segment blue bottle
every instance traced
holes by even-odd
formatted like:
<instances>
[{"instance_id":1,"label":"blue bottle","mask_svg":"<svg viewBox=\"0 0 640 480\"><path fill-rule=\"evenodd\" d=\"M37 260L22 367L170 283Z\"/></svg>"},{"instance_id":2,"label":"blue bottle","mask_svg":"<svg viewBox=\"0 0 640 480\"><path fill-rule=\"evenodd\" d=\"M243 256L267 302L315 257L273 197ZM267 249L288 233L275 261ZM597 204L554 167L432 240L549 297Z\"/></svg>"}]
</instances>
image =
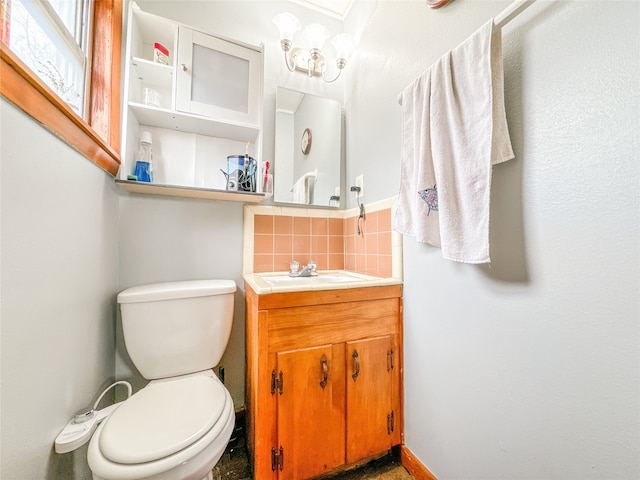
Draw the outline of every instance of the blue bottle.
<instances>
[{"instance_id":1,"label":"blue bottle","mask_svg":"<svg viewBox=\"0 0 640 480\"><path fill-rule=\"evenodd\" d=\"M136 162L134 174L139 182L153 182L152 154L152 140L151 133L147 131L143 131L140 140L137 160Z\"/></svg>"}]
</instances>

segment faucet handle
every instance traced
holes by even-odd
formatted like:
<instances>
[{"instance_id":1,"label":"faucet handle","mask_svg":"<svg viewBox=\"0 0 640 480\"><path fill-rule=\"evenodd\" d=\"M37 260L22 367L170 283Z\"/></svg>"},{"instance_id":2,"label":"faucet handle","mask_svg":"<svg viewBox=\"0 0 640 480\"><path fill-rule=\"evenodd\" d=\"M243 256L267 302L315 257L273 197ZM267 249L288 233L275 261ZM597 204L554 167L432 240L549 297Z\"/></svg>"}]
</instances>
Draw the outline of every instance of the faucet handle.
<instances>
[{"instance_id":1,"label":"faucet handle","mask_svg":"<svg viewBox=\"0 0 640 480\"><path fill-rule=\"evenodd\" d=\"M311 260L309 260L307 266L310 272L315 273L316 271L316 265L315 261Z\"/></svg>"},{"instance_id":2,"label":"faucet handle","mask_svg":"<svg viewBox=\"0 0 640 480\"><path fill-rule=\"evenodd\" d=\"M297 275L299 270L299 262L298 262L294 260L290 262L290 275Z\"/></svg>"}]
</instances>

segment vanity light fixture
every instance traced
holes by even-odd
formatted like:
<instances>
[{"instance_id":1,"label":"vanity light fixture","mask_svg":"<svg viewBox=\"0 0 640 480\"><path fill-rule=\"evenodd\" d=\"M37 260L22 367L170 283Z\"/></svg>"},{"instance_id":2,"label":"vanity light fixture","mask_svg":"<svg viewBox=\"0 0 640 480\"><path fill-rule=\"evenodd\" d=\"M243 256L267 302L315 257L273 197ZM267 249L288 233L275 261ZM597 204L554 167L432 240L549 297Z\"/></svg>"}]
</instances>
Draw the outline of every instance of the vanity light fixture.
<instances>
[{"instance_id":1,"label":"vanity light fixture","mask_svg":"<svg viewBox=\"0 0 640 480\"><path fill-rule=\"evenodd\" d=\"M289 13L280 13L273 18L273 22L277 25L280 31L280 44L284 53L286 66L292 73L296 70L306 72L309 77L318 76L328 83L334 82L341 74L353 49L352 35L345 33L339 34L332 39L332 43L336 51L336 65L339 73L332 79L328 79L325 75L326 71L326 57L321 53L325 42L331 35L329 31L325 26L318 23L308 25L303 31L309 45L309 49L293 46L292 42L294 34L301 29L301 25L297 18Z\"/></svg>"}]
</instances>

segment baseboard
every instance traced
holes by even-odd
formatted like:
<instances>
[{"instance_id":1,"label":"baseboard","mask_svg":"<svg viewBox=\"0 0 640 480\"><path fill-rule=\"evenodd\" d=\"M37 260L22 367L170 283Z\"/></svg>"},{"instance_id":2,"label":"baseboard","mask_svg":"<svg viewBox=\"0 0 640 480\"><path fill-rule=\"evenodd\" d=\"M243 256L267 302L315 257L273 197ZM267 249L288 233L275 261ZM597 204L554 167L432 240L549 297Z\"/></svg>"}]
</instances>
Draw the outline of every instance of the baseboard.
<instances>
[{"instance_id":1,"label":"baseboard","mask_svg":"<svg viewBox=\"0 0 640 480\"><path fill-rule=\"evenodd\" d=\"M400 460L403 467L417 480L438 480L415 456L405 445L400 445Z\"/></svg>"}]
</instances>

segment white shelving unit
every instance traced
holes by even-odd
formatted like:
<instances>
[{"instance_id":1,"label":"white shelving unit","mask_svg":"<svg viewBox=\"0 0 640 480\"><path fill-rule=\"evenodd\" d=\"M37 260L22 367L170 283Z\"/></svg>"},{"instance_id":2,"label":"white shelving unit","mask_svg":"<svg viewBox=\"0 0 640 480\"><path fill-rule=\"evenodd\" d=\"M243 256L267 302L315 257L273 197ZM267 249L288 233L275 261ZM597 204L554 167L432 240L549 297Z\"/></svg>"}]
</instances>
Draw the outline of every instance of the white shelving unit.
<instances>
[{"instance_id":1,"label":"white shelving unit","mask_svg":"<svg viewBox=\"0 0 640 480\"><path fill-rule=\"evenodd\" d=\"M226 181L221 170L226 170L226 156L249 153L258 163L259 176L262 147L262 126L263 52L262 48L218 37L143 11L132 1L129 12L127 36L124 90L124 106L122 130L122 161L117 184L129 191L137 193L258 203L266 196L261 192L239 192L225 190ZM197 94L192 93L192 81L196 82L201 71L208 68L208 62L202 62L203 54L210 58L232 58L233 62L247 72L246 83L240 90L244 97L236 91L231 92L208 90L208 84ZM140 135L143 130L151 131L153 137L154 183L132 181L127 178L133 174ZM154 42L160 43L169 49L169 65L153 62ZM144 104L143 91L147 87L159 93L159 105ZM225 101L233 95L246 103L234 111L235 105L224 105ZM205 76L225 74L218 64L217 70L205 72ZM251 115L242 115L243 108ZM193 39L193 45L184 45Z\"/></svg>"}]
</instances>

